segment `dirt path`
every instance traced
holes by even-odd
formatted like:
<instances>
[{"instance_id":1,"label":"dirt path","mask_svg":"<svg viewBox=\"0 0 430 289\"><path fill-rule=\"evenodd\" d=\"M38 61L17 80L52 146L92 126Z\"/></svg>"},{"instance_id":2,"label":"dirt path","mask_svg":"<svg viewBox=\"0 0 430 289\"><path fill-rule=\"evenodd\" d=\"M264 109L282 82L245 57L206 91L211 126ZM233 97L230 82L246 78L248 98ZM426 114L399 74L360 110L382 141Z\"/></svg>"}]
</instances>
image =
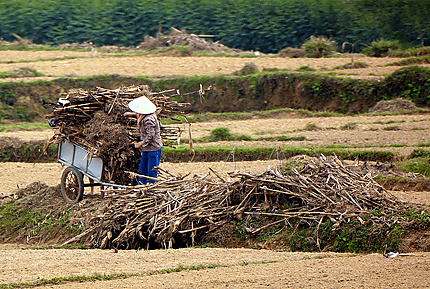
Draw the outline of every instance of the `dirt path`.
<instances>
[{"instance_id":1,"label":"dirt path","mask_svg":"<svg viewBox=\"0 0 430 289\"><path fill-rule=\"evenodd\" d=\"M110 74L115 74L133 76L158 76L199 75L229 74L239 70L247 63L252 62L256 64L260 69L269 68L289 69L292 70L305 66L309 66L316 69L326 71L334 70L337 66L349 63L352 59L348 58L270 58L264 57L251 59L236 57L189 57L143 56L123 57L101 56L96 57L71 59L52 61L42 61L26 63L22 63L0 64L0 71L8 71L23 67L30 67L48 76L62 77L79 76L90 76ZM396 66L390 66L384 67L385 64L391 63L399 60L399 58L383 58L359 57L354 60L368 63L371 67L364 69L352 69L341 72L355 76L360 75L366 77L373 76L376 67L378 76L390 73L400 68ZM34 54L27 56L23 55L17 56L23 59L30 58L34 58ZM65 52L58 52L59 57L65 56ZM46 58L49 58L46 53L39 53ZM77 55L87 55L80 51Z\"/></svg>"},{"instance_id":2,"label":"dirt path","mask_svg":"<svg viewBox=\"0 0 430 289\"><path fill-rule=\"evenodd\" d=\"M71 282L56 286L51 284L45 287L56 288L202 288L263 288L283 288L287 287L300 288L308 287L328 288L355 288L359 287L374 288L425 288L430 283L430 253L415 253L393 259L384 258L381 254L359 255L328 253L300 253L245 249L192 249L137 251L119 251L115 253L109 250L72 250L58 249L34 250L11 249L7 247L0 251L0 284L37 281L42 278L48 279L57 277L106 275L115 273L136 274L141 276L105 281ZM205 265L209 264L221 266L214 269L205 269L185 270L174 273L146 275L156 270Z\"/></svg>"}]
</instances>

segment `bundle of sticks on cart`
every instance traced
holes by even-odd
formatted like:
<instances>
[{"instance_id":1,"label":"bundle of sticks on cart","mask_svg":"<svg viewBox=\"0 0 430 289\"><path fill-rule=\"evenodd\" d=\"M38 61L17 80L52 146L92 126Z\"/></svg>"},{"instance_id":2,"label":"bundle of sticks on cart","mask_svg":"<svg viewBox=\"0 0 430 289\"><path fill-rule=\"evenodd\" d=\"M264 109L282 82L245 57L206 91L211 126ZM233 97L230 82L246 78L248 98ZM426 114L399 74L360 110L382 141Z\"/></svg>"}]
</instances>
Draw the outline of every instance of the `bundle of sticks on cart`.
<instances>
[{"instance_id":1,"label":"bundle of sticks on cart","mask_svg":"<svg viewBox=\"0 0 430 289\"><path fill-rule=\"evenodd\" d=\"M187 103L180 103L171 100L172 97L179 96L180 92L174 89L158 92L151 92L147 85L124 87L112 90L99 87L93 90L88 91L81 89L72 89L67 92L64 97L60 98L58 103L52 107L52 113L46 116L49 119L54 119L57 127L59 127L59 134L74 138L81 142L82 125L93 118L96 112L103 112L113 117L116 122L126 124L131 131L136 131L135 119L123 117L123 113L129 110L128 103L135 98L142 96L148 97L157 107L157 114L160 119L171 118L185 113L191 104ZM178 135L177 127L163 126L162 133L164 140L178 140L173 137Z\"/></svg>"},{"instance_id":2,"label":"bundle of sticks on cart","mask_svg":"<svg viewBox=\"0 0 430 289\"><path fill-rule=\"evenodd\" d=\"M173 101L172 97L182 96L178 90L174 89L158 92L152 92L146 84L139 86L123 87L112 90L99 87L93 90L73 89L69 91L55 104L51 103L51 112L47 117L52 125L56 127L55 134L48 144L59 143L66 139L82 146L94 156L103 158L104 164L104 173L106 181L125 184L129 182L123 175L118 175L124 168L135 169L139 153L133 146L133 142L139 141L140 135L137 124L137 118L124 116L125 112L130 111L127 104L132 100L141 96L147 96L157 107L157 114L159 119L173 118L186 112L191 104ZM171 146L178 144L184 128L180 126L161 125L161 135L164 145Z\"/></svg>"},{"instance_id":3,"label":"bundle of sticks on cart","mask_svg":"<svg viewBox=\"0 0 430 289\"><path fill-rule=\"evenodd\" d=\"M363 222L369 216L377 221L386 222L385 217L372 215L371 211L380 210L387 212L395 212L404 206L375 182L370 174L352 170L335 157L326 157L322 155L318 158L310 161L301 167L284 174L277 170L270 170L258 175L238 172L232 173L225 177L212 170L213 175L186 177L177 176L160 169L163 180L150 186L121 189L111 189L107 191L108 202L98 215L91 220L88 230L65 243L88 242L98 248L146 248L161 247L170 248L175 246L175 242L191 245L201 242L210 233L227 224L231 225L239 221L244 225L247 234L254 235L276 226L282 229L298 220L309 225L315 225L330 220L337 226L352 221ZM253 218L259 218L259 222L252 222Z\"/></svg>"}]
</instances>

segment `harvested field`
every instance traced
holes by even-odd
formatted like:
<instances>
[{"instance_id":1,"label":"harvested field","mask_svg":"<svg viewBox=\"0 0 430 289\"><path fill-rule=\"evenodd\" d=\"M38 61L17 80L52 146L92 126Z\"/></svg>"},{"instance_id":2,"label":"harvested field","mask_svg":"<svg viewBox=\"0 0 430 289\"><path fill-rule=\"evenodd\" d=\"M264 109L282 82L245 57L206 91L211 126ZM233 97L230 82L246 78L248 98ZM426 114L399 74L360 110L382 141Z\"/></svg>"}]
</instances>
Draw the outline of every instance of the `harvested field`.
<instances>
[{"instance_id":1,"label":"harvested field","mask_svg":"<svg viewBox=\"0 0 430 289\"><path fill-rule=\"evenodd\" d=\"M92 52L74 51L65 51L61 50L49 51L26 51L2 50L0 53L0 62L5 62L26 61L44 59L51 59L67 57L88 57L92 55Z\"/></svg>"},{"instance_id":2,"label":"harvested field","mask_svg":"<svg viewBox=\"0 0 430 289\"><path fill-rule=\"evenodd\" d=\"M150 76L155 77L159 76L198 75L229 74L239 70L248 62L252 62L256 64L259 69L270 68L287 69L294 70L304 66L309 66L319 70L329 71L333 71L337 66L349 63L352 59L348 58L270 58L262 57L258 58L214 57L177 57L155 56L136 56L132 57L128 56L121 57L103 56L52 61L43 61L27 63L20 63L0 64L0 71L8 71L22 67L30 67L39 71L46 75L58 77L72 76L90 76L111 74L115 74L133 76ZM338 70L347 74L351 74L355 77L363 76L364 78L369 77L382 76L395 71L401 67L396 66L382 67L385 65L400 60L399 58L383 58L359 57L354 60L368 63L371 67L363 69L358 69Z\"/></svg>"},{"instance_id":3,"label":"harvested field","mask_svg":"<svg viewBox=\"0 0 430 289\"><path fill-rule=\"evenodd\" d=\"M59 185L61 174L63 169L60 163L16 163L6 162L0 164L0 181L1 185L0 192L11 193L19 187L22 188L34 182L40 181L51 186ZM175 174L182 175L189 172L192 174L205 174L209 172L209 167L225 175L229 172L237 170L255 173L263 171L270 167L275 167L281 163L279 160L272 160L270 161L229 162L214 162L192 163L162 163L161 167ZM25 178L21 177L25 175Z\"/></svg>"},{"instance_id":4,"label":"harvested field","mask_svg":"<svg viewBox=\"0 0 430 289\"><path fill-rule=\"evenodd\" d=\"M58 285L49 283L41 287L58 288L207 288L268 288L328 288L356 288L360 287L373 288L425 288L430 281L429 270L430 270L429 253L413 253L393 259L384 258L381 254L360 255L328 253L297 253L242 249L190 249L143 251L119 251L115 255L114 251L98 250L66 250L62 249L34 250L9 249L0 250L0 257L5 261L0 268L1 278L0 284L37 281L43 278L48 279L56 277L106 275L115 273L132 274L138 275L107 281L73 281ZM208 269L203 267L209 264L216 265L220 268ZM182 268L174 272L173 268ZM196 269L187 270L192 266Z\"/></svg>"},{"instance_id":5,"label":"harvested field","mask_svg":"<svg viewBox=\"0 0 430 289\"><path fill-rule=\"evenodd\" d=\"M193 138L197 138L209 135L212 130L219 127L225 127L230 129L232 133L239 134L246 134L255 137L260 137L281 135L300 136L306 136L310 141L288 142L289 145L328 145L337 144L360 145L374 145L405 144L414 145L425 142L430 142L430 137L428 132L430 129L430 114L424 114L403 115L383 116L357 116L335 117L298 117L293 114L284 114L276 117L261 119L235 120L214 121L193 123L191 127ZM5 137L16 137L23 141L42 140L47 140L53 135L52 130L29 131L0 132L0 138ZM317 125L322 130L305 130L308 123ZM341 127L355 122L356 127L349 130L342 130ZM384 130L391 126L397 126L399 130ZM260 145L253 142L243 142L243 144L247 144L255 146ZM266 145L269 146L269 143L265 141ZM273 127L276 123L276 129Z\"/></svg>"}]
</instances>

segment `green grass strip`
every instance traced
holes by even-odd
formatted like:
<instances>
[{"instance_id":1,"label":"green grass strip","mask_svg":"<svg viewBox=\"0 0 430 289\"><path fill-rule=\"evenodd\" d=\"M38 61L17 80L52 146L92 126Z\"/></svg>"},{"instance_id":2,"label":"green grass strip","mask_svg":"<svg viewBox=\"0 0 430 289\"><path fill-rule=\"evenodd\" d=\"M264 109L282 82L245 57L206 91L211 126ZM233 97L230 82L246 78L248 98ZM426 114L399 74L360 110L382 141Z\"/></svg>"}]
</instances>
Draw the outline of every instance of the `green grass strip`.
<instances>
[{"instance_id":1,"label":"green grass strip","mask_svg":"<svg viewBox=\"0 0 430 289\"><path fill-rule=\"evenodd\" d=\"M118 273L102 275L91 275L75 276L59 277L48 279L41 279L37 281L20 283L16 283L0 284L0 289L22 288L35 287L49 285L55 285L73 282L100 281L106 281L110 280L123 279L133 277L140 277L158 275L167 274L185 271L195 271L225 267L244 266L254 264L266 264L279 262L281 261L263 261L261 262L256 262L242 263L234 265L212 264L191 265L189 266L178 265L177 267L157 270L149 271L141 273Z\"/></svg>"},{"instance_id":2,"label":"green grass strip","mask_svg":"<svg viewBox=\"0 0 430 289\"><path fill-rule=\"evenodd\" d=\"M23 131L27 131L40 130L48 129L50 128L47 122L26 122L24 123L14 123L0 124L0 132Z\"/></svg>"},{"instance_id":3,"label":"green grass strip","mask_svg":"<svg viewBox=\"0 0 430 289\"><path fill-rule=\"evenodd\" d=\"M44 62L49 61L54 61L69 60L83 58L89 58L92 56L63 56L65 57L47 58L42 58L30 59L12 60L4 61L0 61L0 64L4 64L23 63Z\"/></svg>"},{"instance_id":4,"label":"green grass strip","mask_svg":"<svg viewBox=\"0 0 430 289\"><path fill-rule=\"evenodd\" d=\"M355 159L371 161L392 161L398 154L390 151L362 150L336 149L321 147L292 147L288 146L280 147L223 147L219 146L209 147L196 147L194 153L187 147L181 146L175 149L167 148L163 149L163 155L164 161L171 162L179 162L192 160L197 162L200 161L252 161L256 160L285 159L297 155L308 155L312 156L318 154L332 155L335 154L343 159L355 160Z\"/></svg>"}]
</instances>

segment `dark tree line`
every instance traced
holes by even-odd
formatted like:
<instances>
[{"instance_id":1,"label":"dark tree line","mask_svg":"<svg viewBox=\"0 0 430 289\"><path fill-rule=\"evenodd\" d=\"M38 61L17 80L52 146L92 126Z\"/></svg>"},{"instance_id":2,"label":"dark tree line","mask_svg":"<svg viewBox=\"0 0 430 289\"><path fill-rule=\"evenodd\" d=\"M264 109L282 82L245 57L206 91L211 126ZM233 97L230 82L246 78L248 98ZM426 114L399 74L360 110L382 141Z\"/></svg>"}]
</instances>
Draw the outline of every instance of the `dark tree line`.
<instances>
[{"instance_id":1,"label":"dark tree line","mask_svg":"<svg viewBox=\"0 0 430 289\"><path fill-rule=\"evenodd\" d=\"M11 41L14 33L38 43L57 44L67 42L78 42L91 41L97 45L134 46L141 42L145 35L155 35L161 25L165 31L172 26L186 30L191 33L216 35L216 39L229 46L242 49L275 52L285 47L297 47L312 35L322 35L330 37L341 43L347 41L362 47L370 42L382 38L399 40L408 45L430 44L430 0L162 0L19 0L0 0L0 38Z\"/></svg>"}]
</instances>

